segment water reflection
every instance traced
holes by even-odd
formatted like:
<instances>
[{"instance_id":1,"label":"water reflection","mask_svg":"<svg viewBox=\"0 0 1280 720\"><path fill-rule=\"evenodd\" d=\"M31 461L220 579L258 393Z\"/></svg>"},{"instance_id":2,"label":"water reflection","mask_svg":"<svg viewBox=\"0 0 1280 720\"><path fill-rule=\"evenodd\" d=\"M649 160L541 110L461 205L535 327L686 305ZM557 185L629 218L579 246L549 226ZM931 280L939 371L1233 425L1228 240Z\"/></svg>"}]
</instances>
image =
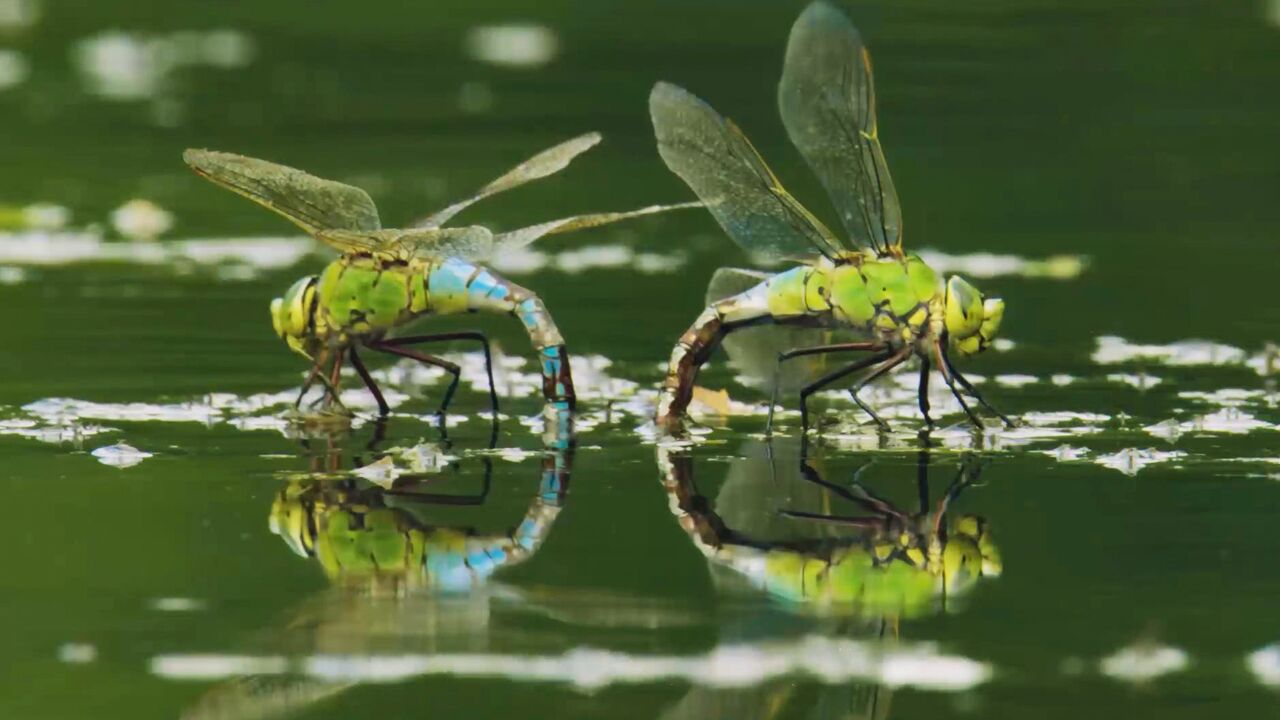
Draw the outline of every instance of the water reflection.
<instances>
[{"instance_id":1,"label":"water reflection","mask_svg":"<svg viewBox=\"0 0 1280 720\"><path fill-rule=\"evenodd\" d=\"M362 675L377 681L379 659L414 654L473 652L490 649L494 625L508 608L537 611L539 595L490 583L491 577L532 557L544 543L564 505L574 454L571 416L548 406L539 482L520 519L490 520L497 529L465 526L456 519L461 505L480 511L489 502L493 464L489 454L450 463L437 470L415 473L412 460L405 472L361 480L362 470L428 454L427 443L410 448L380 448L385 425L378 425L366 450L352 459L355 471L337 472L342 450L329 439L310 472L291 479L277 494L270 509L269 527L293 553L319 564L330 586L298 607L282 627L265 632L242 656L175 656L153 664L153 672L174 677L235 677L211 690L183 715L189 718L264 718L293 712L357 684ZM482 465L477 487L445 493L436 487L445 473L468 461ZM301 661L346 667L346 671L326 673L303 670ZM510 640L514 629L504 627L500 635Z\"/></svg>"},{"instance_id":2,"label":"water reflection","mask_svg":"<svg viewBox=\"0 0 1280 720\"><path fill-rule=\"evenodd\" d=\"M1003 566L988 525L981 516L951 512L959 495L979 481L983 465L980 459L966 454L934 500L929 481L930 455L927 446L916 454L913 476L914 508L909 509L872 491L869 476L884 474L868 463L842 483L823 470L823 461L803 443L776 439L769 443L749 442L739 451L713 500L694 481L694 463L687 451L659 447L658 462L673 514L709 564L725 608L721 642L767 643L770 638L802 634L870 642L882 652L877 682L808 686L783 679L769 680L744 691L695 686L664 714L664 718L759 718L798 714L816 718L882 718L888 715L892 686L897 685L892 668L902 620L959 609L960 602L982 579L999 576ZM978 665L918 656L910 672L918 683L961 688L981 682ZM757 602L762 593L770 602Z\"/></svg>"}]
</instances>

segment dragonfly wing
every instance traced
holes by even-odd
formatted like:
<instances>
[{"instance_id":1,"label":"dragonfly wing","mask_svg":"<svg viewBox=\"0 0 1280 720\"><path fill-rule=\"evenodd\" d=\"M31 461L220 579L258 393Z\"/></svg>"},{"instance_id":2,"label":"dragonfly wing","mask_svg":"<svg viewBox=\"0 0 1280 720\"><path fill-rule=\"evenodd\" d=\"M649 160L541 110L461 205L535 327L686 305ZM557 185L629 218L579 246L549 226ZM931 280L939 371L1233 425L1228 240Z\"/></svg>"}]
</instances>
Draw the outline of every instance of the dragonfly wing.
<instances>
[{"instance_id":1,"label":"dragonfly wing","mask_svg":"<svg viewBox=\"0 0 1280 720\"><path fill-rule=\"evenodd\" d=\"M765 324L737 329L725 336L722 344L731 365L746 383L767 392L772 392L779 354L792 349L816 346L854 339L854 333L827 329ZM779 391L785 393L794 392L836 367L847 354L834 356L816 354L792 358L784 362L778 375ZM751 270L725 267L717 270L709 283L706 294L707 304L741 293L768 279L770 274Z\"/></svg>"},{"instance_id":2,"label":"dragonfly wing","mask_svg":"<svg viewBox=\"0 0 1280 720\"><path fill-rule=\"evenodd\" d=\"M462 210L481 199L518 187L529 182L549 176L562 170L576 157L600 142L602 138L598 132L591 132L571 139L541 152L513 168L481 189L474 195L451 205L435 213L417 224L421 227L437 227L444 224Z\"/></svg>"},{"instance_id":3,"label":"dragonfly wing","mask_svg":"<svg viewBox=\"0 0 1280 720\"><path fill-rule=\"evenodd\" d=\"M498 234L495 238L495 250L500 252L504 249L511 249L523 247L546 235L562 233L604 225L632 218L679 209L702 207L700 201L667 205L654 205L632 211L578 215L547 222Z\"/></svg>"},{"instance_id":4,"label":"dragonfly wing","mask_svg":"<svg viewBox=\"0 0 1280 720\"><path fill-rule=\"evenodd\" d=\"M415 257L432 258L456 257L469 260L483 259L491 254L493 246L493 235L488 229L481 226L455 228L388 229L368 232L333 230L318 232L317 238L346 254L367 254L379 257L407 260Z\"/></svg>"},{"instance_id":5,"label":"dragonfly wing","mask_svg":"<svg viewBox=\"0 0 1280 720\"><path fill-rule=\"evenodd\" d=\"M857 30L842 12L820 0L808 6L795 23L790 34L778 96L780 114L791 139L824 185L850 237L876 250L901 246L902 221L901 210L878 136L871 58Z\"/></svg>"},{"instance_id":6,"label":"dragonfly wing","mask_svg":"<svg viewBox=\"0 0 1280 720\"><path fill-rule=\"evenodd\" d=\"M722 227L738 244L765 263L791 258L812 257L816 252L832 257L838 250L838 244L831 232L806 210L785 190L741 131L701 100L677 86L659 82L651 91L649 105L660 154L669 168L686 182L707 207Z\"/></svg>"},{"instance_id":7,"label":"dragonfly wing","mask_svg":"<svg viewBox=\"0 0 1280 720\"><path fill-rule=\"evenodd\" d=\"M300 170L259 159L228 153L194 149L184 151L184 160L198 174L221 186L246 197L284 216L311 234L330 229L361 231L374 231L380 228L378 213L372 199L360 188L316 177Z\"/></svg>"}]
</instances>

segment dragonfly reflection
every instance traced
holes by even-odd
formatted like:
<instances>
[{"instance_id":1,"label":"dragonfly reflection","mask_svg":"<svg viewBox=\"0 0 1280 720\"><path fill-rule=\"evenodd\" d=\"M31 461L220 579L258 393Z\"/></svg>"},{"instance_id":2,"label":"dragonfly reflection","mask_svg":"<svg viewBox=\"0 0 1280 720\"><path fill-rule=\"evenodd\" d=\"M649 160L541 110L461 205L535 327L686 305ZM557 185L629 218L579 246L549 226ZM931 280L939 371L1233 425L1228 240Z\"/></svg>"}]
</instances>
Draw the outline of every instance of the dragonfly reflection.
<instances>
[{"instance_id":1,"label":"dragonfly reflection","mask_svg":"<svg viewBox=\"0 0 1280 720\"><path fill-rule=\"evenodd\" d=\"M803 443L775 441L745 447L713 499L703 494L695 483L693 458L683 450L658 448L658 464L672 512L695 546L708 560L724 603L723 641L759 641L780 635L816 634L858 638L890 647L897 641L902 620L958 609L959 603L982 579L1000 575L1002 564L987 523L981 516L951 512L956 499L979 480L983 465L979 459L966 455L940 496L932 499L929 485L930 455L927 447L917 454L915 472L916 507L910 510L875 493L866 481L867 465L845 483L833 481ZM876 684L819 686L816 690L790 681L769 681L744 691L696 687L666 712L665 718L759 718L801 713L808 718L887 717L890 691Z\"/></svg>"},{"instance_id":2,"label":"dragonfly reflection","mask_svg":"<svg viewBox=\"0 0 1280 720\"><path fill-rule=\"evenodd\" d=\"M400 477L367 479L334 473L335 454L324 456L325 472L302 474L275 495L267 523L291 551L318 564L329 581L329 588L304 602L283 627L267 632L254 644L298 658L339 657L353 660L402 653L463 652L481 650L489 644L489 629L499 604L538 604L537 595L489 582L494 576L532 558L543 544L565 504L575 449L569 412L548 405L540 479L521 518L501 522L496 530L470 528L455 520L459 510L443 506L488 504L492 463L484 456L481 487L461 493L446 493L430 487L441 481L443 471L417 473L411 462ZM213 688L183 715L189 718L261 718L289 714L351 687L356 681L320 679L292 673L241 676ZM406 452L371 448L380 458L355 470L356 474L394 458L401 466ZM374 446L383 433L376 431Z\"/></svg>"}]
</instances>

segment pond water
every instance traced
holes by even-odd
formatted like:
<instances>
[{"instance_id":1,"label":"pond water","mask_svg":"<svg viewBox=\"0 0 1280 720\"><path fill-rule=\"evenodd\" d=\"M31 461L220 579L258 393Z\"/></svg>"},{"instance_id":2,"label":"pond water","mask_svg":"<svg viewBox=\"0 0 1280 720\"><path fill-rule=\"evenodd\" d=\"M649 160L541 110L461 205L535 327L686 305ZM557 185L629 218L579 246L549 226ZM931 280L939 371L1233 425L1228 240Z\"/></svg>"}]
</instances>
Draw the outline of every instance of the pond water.
<instances>
[{"instance_id":1,"label":"pond water","mask_svg":"<svg viewBox=\"0 0 1280 720\"><path fill-rule=\"evenodd\" d=\"M480 327L496 341L501 411L495 434L474 348L454 347L464 380L443 432L430 418L444 380L410 364L375 363L396 412L380 424L354 376L345 385L355 421L285 419L306 367L269 331L267 302L328 257L285 222L193 176L179 159L185 146L210 147L272 158L368 188L392 224L447 205L541 148L593 129L606 140L560 175L469 209L467 220L508 228L571 214L690 199L656 154L644 99L655 79L680 82L740 123L794 194L829 218L821 190L785 139L773 96L796 3L659 2L203 3L0 1L0 291L7 339L0 345L0 485L8 502L0 654L0 716L29 718L459 716L674 718L1129 717L1138 712L1172 718L1273 713L1280 679L1276 513L1280 511L1280 415L1272 375L1280 307L1276 299L1280 6L1267 2L867 2L846 8L875 51L882 137L903 203L909 247L1007 301L1002 344L962 366L1020 426L974 434L938 393L939 430L919 436L911 369L865 394L895 425L882 435L838 392L824 399L824 428L802 440L793 397L771 442L763 437L765 399L717 355L704 374L692 443L655 443L649 416L671 345L697 314L714 268L748 262L705 211L685 211L547 240L494 265L544 297L570 343L581 401L576 419L543 412L529 346L514 322L476 317L423 323L433 329Z\"/></svg>"}]
</instances>

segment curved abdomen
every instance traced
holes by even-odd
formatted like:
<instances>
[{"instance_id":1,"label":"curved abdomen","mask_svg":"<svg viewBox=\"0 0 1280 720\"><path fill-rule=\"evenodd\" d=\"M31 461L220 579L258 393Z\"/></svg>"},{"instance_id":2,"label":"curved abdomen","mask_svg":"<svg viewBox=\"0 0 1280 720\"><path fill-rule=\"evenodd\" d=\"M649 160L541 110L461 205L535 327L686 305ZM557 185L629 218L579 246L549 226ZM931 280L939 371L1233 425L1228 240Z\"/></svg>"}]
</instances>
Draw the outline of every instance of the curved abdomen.
<instances>
[{"instance_id":1,"label":"curved abdomen","mask_svg":"<svg viewBox=\"0 0 1280 720\"><path fill-rule=\"evenodd\" d=\"M669 362L667 374L659 396L655 421L660 429L667 431L676 429L691 400L697 373L727 333L736 328L763 322L824 320L830 309L824 297L825 274L821 269L810 266L801 266L770 277L742 293L717 301L708 306L676 343Z\"/></svg>"},{"instance_id":2,"label":"curved abdomen","mask_svg":"<svg viewBox=\"0 0 1280 720\"><path fill-rule=\"evenodd\" d=\"M425 272L428 311L440 314L479 312L513 315L522 323L538 355L543 379L544 398L548 401L572 408L575 402L575 395L565 343L552 317L538 296L531 291L507 280L487 269L457 258L450 258L431 265Z\"/></svg>"}]
</instances>

